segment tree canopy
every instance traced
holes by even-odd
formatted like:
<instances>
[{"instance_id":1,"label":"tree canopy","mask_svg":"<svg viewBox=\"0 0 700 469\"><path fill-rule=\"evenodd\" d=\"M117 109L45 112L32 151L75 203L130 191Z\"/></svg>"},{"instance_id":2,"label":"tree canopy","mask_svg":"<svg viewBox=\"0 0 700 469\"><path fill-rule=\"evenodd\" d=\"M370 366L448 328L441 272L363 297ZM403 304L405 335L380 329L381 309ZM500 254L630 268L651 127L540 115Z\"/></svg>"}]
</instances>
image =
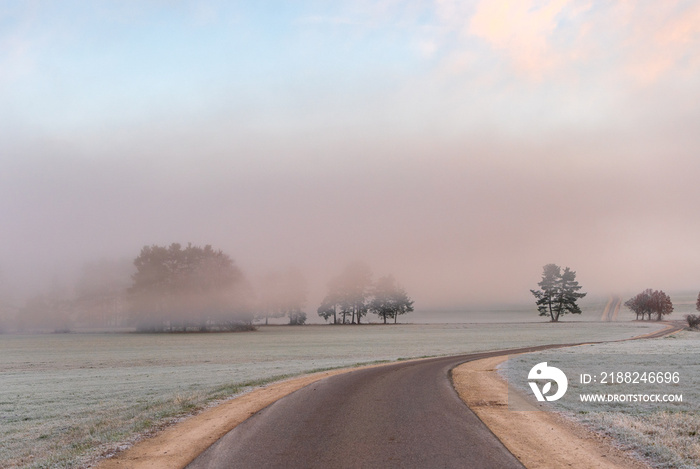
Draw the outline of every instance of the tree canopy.
<instances>
[{"instance_id":1,"label":"tree canopy","mask_svg":"<svg viewBox=\"0 0 700 469\"><path fill-rule=\"evenodd\" d=\"M413 302L408 296L405 290L397 284L393 277L389 275L378 279L376 283L372 283L372 273L368 266L362 263L349 264L337 277L335 277L328 283L328 292L317 310L318 314L327 321L331 319L334 324L360 324L362 319L369 311L376 315L386 323L388 319L393 318L396 324L398 316L413 311Z\"/></svg>"},{"instance_id":2,"label":"tree canopy","mask_svg":"<svg viewBox=\"0 0 700 469\"><path fill-rule=\"evenodd\" d=\"M389 275L384 277L379 278L374 286L373 297L369 305L369 309L386 323L388 319L393 318L396 324L398 316L413 311L413 302L408 296L405 290L397 284L393 276Z\"/></svg>"},{"instance_id":3,"label":"tree canopy","mask_svg":"<svg viewBox=\"0 0 700 469\"><path fill-rule=\"evenodd\" d=\"M140 329L157 330L186 330L191 329L206 330L210 328L233 328L243 322L250 322L249 290L243 274L228 255L207 245L203 248L189 244L184 250L180 244L174 243L169 246L145 246L134 262L137 271L132 275L133 283L129 290L134 321Z\"/></svg>"},{"instance_id":4,"label":"tree canopy","mask_svg":"<svg viewBox=\"0 0 700 469\"><path fill-rule=\"evenodd\" d=\"M652 314L656 314L656 320L661 320L663 316L673 313L673 305L669 295L660 290L645 289L645 290L636 295L625 302L624 305L634 312L638 319L644 319L645 314L650 321Z\"/></svg>"},{"instance_id":5,"label":"tree canopy","mask_svg":"<svg viewBox=\"0 0 700 469\"><path fill-rule=\"evenodd\" d=\"M552 322L557 322L562 314L581 314L581 310L577 303L578 299L585 297L587 293L579 293L581 287L576 280L576 272L567 267L562 272L561 267L555 264L546 264L543 269L542 279L538 284L541 290L531 290L531 293L535 296L537 308L540 316L549 316Z\"/></svg>"}]
</instances>

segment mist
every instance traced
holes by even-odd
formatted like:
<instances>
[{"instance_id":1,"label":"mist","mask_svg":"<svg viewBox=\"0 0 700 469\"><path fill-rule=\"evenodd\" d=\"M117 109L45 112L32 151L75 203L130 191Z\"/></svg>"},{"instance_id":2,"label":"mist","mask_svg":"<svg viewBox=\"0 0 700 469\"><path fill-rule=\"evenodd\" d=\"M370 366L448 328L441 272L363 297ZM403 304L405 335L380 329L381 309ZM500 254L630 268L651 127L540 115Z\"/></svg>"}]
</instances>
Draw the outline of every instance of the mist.
<instances>
[{"instance_id":1,"label":"mist","mask_svg":"<svg viewBox=\"0 0 700 469\"><path fill-rule=\"evenodd\" d=\"M97 25L112 25L112 38L82 23L72 37L70 15L60 16L46 35L58 41L29 41L31 31L48 21L42 14L14 13L23 25L2 36L10 51L1 57L7 73L1 76L0 151L0 260L4 296L15 305L60 283L71 289L85 263L104 259L134 259L143 246L194 243L224 250L251 279L295 266L306 277L309 293L307 311L313 316L330 280L349 262L364 261L377 277L392 274L415 301L416 311L529 301L545 263L570 266L589 295L626 294L645 288L698 290L700 283L700 221L694 215L700 199L698 147L697 62L681 59L697 49L697 33L687 42L657 42L654 54L675 50L665 68L639 76L645 40L624 29L628 42L608 37L610 44L566 42L567 52L579 52L577 63L554 46L564 26L546 30L532 42L549 44L530 58L547 64L535 76L525 63L513 60L511 43L498 42L473 24L451 50L443 36L426 37L411 10L401 11L403 29L396 27L391 13L344 6L338 14L375 20L387 30L350 22L333 25L308 12L280 20L291 29L273 34L264 12L219 12L205 22L231 50L221 52L203 29L178 16L171 38L189 45L168 55L159 41L144 41L145 59L134 45L159 14L146 8L121 15L85 13ZM562 11L576 30L597 11ZM230 28L232 17L250 19L249 30ZM611 53L591 58L609 47L618 54L619 66L612 66ZM456 25L437 14L443 34ZM54 52L67 59L61 66L48 58ZM258 48L251 52L241 45L244 37ZM95 45L82 50L77 43L93 39ZM639 11L634 18L642 23L650 12ZM101 57L103 70L90 63L92 57ZM668 10L668 25L677 16Z\"/></svg>"}]
</instances>

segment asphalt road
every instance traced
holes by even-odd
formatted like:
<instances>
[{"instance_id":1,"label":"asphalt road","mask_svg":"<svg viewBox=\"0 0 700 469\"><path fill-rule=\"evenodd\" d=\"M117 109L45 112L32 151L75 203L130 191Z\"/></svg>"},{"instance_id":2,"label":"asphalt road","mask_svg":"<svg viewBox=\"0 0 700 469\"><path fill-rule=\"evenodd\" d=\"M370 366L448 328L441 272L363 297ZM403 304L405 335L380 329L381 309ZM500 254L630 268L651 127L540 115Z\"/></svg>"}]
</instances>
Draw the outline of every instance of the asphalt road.
<instances>
[{"instance_id":1,"label":"asphalt road","mask_svg":"<svg viewBox=\"0 0 700 469\"><path fill-rule=\"evenodd\" d=\"M458 468L493 469L524 468L521 464L459 398L449 379L450 370L463 362L494 356L563 346L555 345L497 352L474 354L400 363L355 371L324 379L292 393L259 412L235 428L188 465L187 469L218 468L287 468Z\"/></svg>"}]
</instances>

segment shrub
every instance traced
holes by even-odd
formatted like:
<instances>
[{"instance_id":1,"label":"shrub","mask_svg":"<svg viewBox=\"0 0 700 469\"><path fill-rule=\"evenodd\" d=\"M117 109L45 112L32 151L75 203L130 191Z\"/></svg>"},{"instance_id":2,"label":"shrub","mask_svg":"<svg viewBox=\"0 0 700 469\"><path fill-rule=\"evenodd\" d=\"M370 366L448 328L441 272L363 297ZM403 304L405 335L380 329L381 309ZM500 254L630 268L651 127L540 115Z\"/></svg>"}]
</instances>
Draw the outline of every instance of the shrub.
<instances>
[{"instance_id":1,"label":"shrub","mask_svg":"<svg viewBox=\"0 0 700 469\"><path fill-rule=\"evenodd\" d=\"M689 314L685 316L685 317L689 327L695 329L697 329L700 324L700 315L693 315Z\"/></svg>"},{"instance_id":2,"label":"shrub","mask_svg":"<svg viewBox=\"0 0 700 469\"><path fill-rule=\"evenodd\" d=\"M289 312L290 325L304 325L306 320L306 315L304 312L300 311Z\"/></svg>"}]
</instances>

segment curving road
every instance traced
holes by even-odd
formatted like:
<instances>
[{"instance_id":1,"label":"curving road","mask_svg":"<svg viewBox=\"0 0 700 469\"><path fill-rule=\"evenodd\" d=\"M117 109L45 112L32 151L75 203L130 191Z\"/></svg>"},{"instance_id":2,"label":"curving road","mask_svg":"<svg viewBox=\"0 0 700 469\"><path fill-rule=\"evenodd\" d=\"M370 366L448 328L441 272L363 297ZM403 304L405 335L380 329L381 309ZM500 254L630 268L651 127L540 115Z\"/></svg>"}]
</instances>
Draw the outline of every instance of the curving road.
<instances>
[{"instance_id":1,"label":"curving road","mask_svg":"<svg viewBox=\"0 0 700 469\"><path fill-rule=\"evenodd\" d=\"M457 468L524 468L521 464L459 398L450 381L449 373L452 368L467 361L507 354L533 351L572 345L573 344L544 346L406 362L355 371L324 379L299 390L265 408L235 428L188 465L187 469L216 468Z\"/></svg>"}]
</instances>

